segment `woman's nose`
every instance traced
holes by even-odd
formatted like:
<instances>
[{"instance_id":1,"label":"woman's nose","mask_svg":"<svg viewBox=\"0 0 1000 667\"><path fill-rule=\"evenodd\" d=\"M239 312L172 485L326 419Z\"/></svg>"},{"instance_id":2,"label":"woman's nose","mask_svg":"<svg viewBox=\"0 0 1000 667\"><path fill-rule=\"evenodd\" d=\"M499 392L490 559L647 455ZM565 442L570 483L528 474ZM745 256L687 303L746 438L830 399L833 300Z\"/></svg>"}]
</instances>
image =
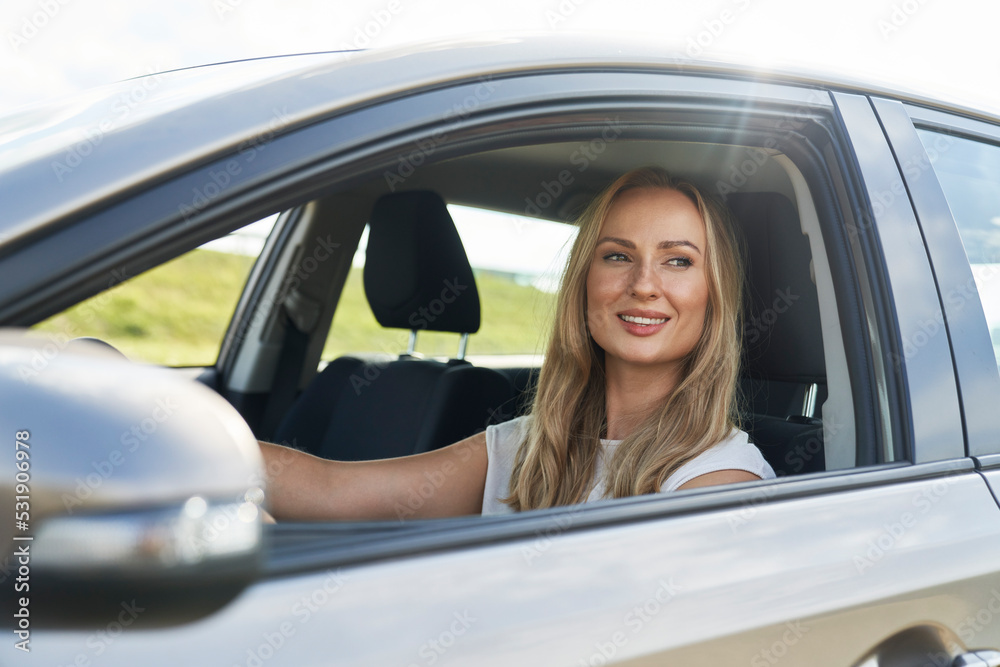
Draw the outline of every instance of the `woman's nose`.
<instances>
[{"instance_id":1,"label":"woman's nose","mask_svg":"<svg viewBox=\"0 0 1000 667\"><path fill-rule=\"evenodd\" d=\"M659 296L660 290L656 280L655 273L650 265L644 262L637 262L631 274L631 279L629 287L630 295L639 299L651 299Z\"/></svg>"}]
</instances>

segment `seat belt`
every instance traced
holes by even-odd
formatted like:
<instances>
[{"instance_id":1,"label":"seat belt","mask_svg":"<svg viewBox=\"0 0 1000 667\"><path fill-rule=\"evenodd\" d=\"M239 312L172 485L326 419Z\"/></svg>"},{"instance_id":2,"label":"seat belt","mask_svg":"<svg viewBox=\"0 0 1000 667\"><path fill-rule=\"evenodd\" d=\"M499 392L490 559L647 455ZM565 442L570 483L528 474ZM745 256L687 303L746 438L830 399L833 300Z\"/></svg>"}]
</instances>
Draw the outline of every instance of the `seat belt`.
<instances>
[{"instance_id":1,"label":"seat belt","mask_svg":"<svg viewBox=\"0 0 1000 667\"><path fill-rule=\"evenodd\" d=\"M282 306L285 323L285 335L275 374L271 392L258 430L263 438L272 439L286 412L292 405L295 399L308 347L310 331L314 328L319 315L319 303L294 289L285 299Z\"/></svg>"}]
</instances>

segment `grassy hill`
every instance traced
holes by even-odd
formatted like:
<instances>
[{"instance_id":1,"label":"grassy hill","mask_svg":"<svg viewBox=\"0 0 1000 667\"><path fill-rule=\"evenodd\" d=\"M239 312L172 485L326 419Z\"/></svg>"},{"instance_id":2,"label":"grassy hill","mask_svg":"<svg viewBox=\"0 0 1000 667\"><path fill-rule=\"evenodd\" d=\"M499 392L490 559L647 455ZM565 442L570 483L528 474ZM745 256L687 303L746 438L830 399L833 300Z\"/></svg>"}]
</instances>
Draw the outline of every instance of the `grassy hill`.
<instances>
[{"instance_id":1,"label":"grassy hill","mask_svg":"<svg viewBox=\"0 0 1000 667\"><path fill-rule=\"evenodd\" d=\"M133 359L173 366L198 366L214 364L224 334L254 260L249 257L206 250L196 250L126 282L33 327L39 332L58 332L68 337L91 336L106 340ZM482 303L482 325L479 333L470 338L468 354L524 354L542 350L554 301L554 296L494 275L484 274L476 276ZM382 352L397 354L405 349L409 332L382 329L377 323L363 294L361 270L352 268L322 358L331 359L349 352ZM418 351L430 356L454 356L458 346L458 335L427 332L418 335Z\"/></svg>"}]
</instances>

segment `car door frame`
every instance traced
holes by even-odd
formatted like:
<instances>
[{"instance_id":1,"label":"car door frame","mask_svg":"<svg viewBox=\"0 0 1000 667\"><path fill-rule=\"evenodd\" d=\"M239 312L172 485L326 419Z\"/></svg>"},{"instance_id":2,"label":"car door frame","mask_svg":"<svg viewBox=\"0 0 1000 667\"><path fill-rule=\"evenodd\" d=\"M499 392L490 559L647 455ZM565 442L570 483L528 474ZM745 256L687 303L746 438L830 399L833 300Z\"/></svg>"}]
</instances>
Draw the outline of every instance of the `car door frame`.
<instances>
[{"instance_id":1,"label":"car door frame","mask_svg":"<svg viewBox=\"0 0 1000 667\"><path fill-rule=\"evenodd\" d=\"M902 170L937 281L938 294L944 313L941 323L951 342L967 438L967 453L985 467L1000 466L1000 416L995 408L1000 402L1000 376L996 365L983 362L995 357L982 304L955 219L923 143L915 132L918 127L937 131L945 138L953 136L1000 145L1000 126L953 113L875 97L873 104L891 144L898 163L909 167Z\"/></svg>"},{"instance_id":2,"label":"car door frame","mask_svg":"<svg viewBox=\"0 0 1000 667\"><path fill-rule=\"evenodd\" d=\"M951 577L977 584L996 581L995 571L981 571L980 549L1000 544L1000 525L988 526L998 511L970 460L952 457L954 425L947 427L948 448L942 451L930 439L942 429L914 416L905 401L914 446L913 461L764 482L541 511L520 516L390 526L312 527L277 527L269 575L239 600L196 629L213 640L266 636L284 627L267 614L282 609L295 620L296 603L327 622L293 627L305 641L285 644L282 660L328 654L330 629L343 629L344 660L373 656L406 660L403 642L438 637L464 602L480 597L501 624L485 635L470 635L469 654L455 648L448 660L483 658L478 664L509 664L511 659L539 659L539 650L555 660L574 643L574 630L596 647L615 645L614 659L638 659L658 651L673 651L668 657L693 657L722 645L721 659L737 655L753 661L791 648L787 624L821 615L810 637L840 638L841 647L818 641L809 654L862 659L896 621L877 616L879 604L851 618L859 628L831 618L874 603L903 605L900 625L908 632L917 616L955 625L954 609L934 610L924 602ZM701 574L705 596L691 601L695 612L685 627L701 629L687 639L669 634L668 617L652 614L635 640L620 646L615 634L630 606L656 598L658 563L649 553L651 544L688 549L686 562ZM727 565L756 543L748 563L772 568L767 588L762 582L741 588L730 605L713 605L709 592L722 593L710 580L703 553L671 538L685 525L688 537L711 535L729 543L720 564ZM317 180L366 162L383 165L388 151L370 146L329 157L335 167L302 164L302 155L276 139L273 153L300 161L269 179L264 190L288 206ZM726 98L739 106L768 94L785 101L784 113L808 99L805 90L776 85L661 75L684 86L657 88L663 98ZM922 276L931 276L927 254L904 258L884 251L901 223L870 212L870 207L853 211L858 219L871 221L871 228L858 227L860 237L877 232L882 245L868 250L886 264L866 265L866 270L898 275L900 264L915 263ZM248 179L243 200L233 194L208 221L214 230L232 226L262 201L261 184ZM131 632L115 641L117 655L185 644L182 629L158 634ZM890 320L879 320L900 341L917 330L924 313L911 304L891 300ZM936 512L975 520L973 525L928 521L907 526L904 512L922 496ZM936 579L921 578L919 592L910 593L920 545L928 545L938 562L951 558ZM845 101L836 107L849 138L870 127L875 115ZM392 600L382 621L391 625L394 642L377 642L363 612L380 599ZM942 364L934 346L919 364L905 364L908 395L922 394L916 383ZM359 129L371 134L397 112L388 108L400 100L366 109ZM884 150L859 160L866 188L871 167L891 179L885 138L879 139ZM543 109L554 109L552 81L537 76L530 87ZM442 126L401 128L393 146L411 145ZM607 97L637 84L616 72L610 88L599 76L590 83ZM38 638L70 650L86 638L70 634ZM794 536L797 529L822 540L779 544L775 531ZM846 596L837 592L837 578L823 579L823 569L858 584ZM958 402L955 382L938 387L942 400ZM851 576L851 555L877 562ZM196 183L218 165L213 163L178 180ZM300 150L315 139L314 126L295 138ZM542 571L538 560L526 560L523 550L533 548L548 560ZM783 590L779 572L800 577L792 590ZM719 577L734 577L739 568L714 569ZM864 551L870 538L879 557L872 560ZM180 234L170 235L176 247L191 242ZM325 600L313 611L307 604L317 594ZM567 86L560 94L580 96L579 87ZM447 95L459 99L466 93L457 85ZM339 574L354 581L354 587L333 579ZM1000 629L985 636L1000 645ZM896 523L911 530L895 538ZM665 650L660 637L667 637L676 644ZM857 146L845 143L840 148L852 155ZM804 588L810 564L813 587ZM970 605L987 599L969 594ZM579 609L594 613L591 619L580 616ZM827 520L845 532L827 529ZM930 641L928 650L945 650ZM412 113L415 99L404 100Z\"/></svg>"}]
</instances>

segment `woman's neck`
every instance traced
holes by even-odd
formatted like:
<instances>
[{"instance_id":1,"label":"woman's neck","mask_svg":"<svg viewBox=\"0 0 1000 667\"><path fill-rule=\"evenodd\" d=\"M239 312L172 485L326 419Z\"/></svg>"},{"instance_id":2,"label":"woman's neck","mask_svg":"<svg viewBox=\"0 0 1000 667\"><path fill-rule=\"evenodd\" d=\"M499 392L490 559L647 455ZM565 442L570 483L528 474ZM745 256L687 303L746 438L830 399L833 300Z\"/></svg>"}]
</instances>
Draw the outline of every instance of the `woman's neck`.
<instances>
[{"instance_id":1,"label":"woman's neck","mask_svg":"<svg viewBox=\"0 0 1000 667\"><path fill-rule=\"evenodd\" d=\"M677 373L665 372L663 368L635 367L616 366L611 368L606 368L606 393L607 439L620 440L626 437L648 416L661 406L677 384Z\"/></svg>"}]
</instances>

